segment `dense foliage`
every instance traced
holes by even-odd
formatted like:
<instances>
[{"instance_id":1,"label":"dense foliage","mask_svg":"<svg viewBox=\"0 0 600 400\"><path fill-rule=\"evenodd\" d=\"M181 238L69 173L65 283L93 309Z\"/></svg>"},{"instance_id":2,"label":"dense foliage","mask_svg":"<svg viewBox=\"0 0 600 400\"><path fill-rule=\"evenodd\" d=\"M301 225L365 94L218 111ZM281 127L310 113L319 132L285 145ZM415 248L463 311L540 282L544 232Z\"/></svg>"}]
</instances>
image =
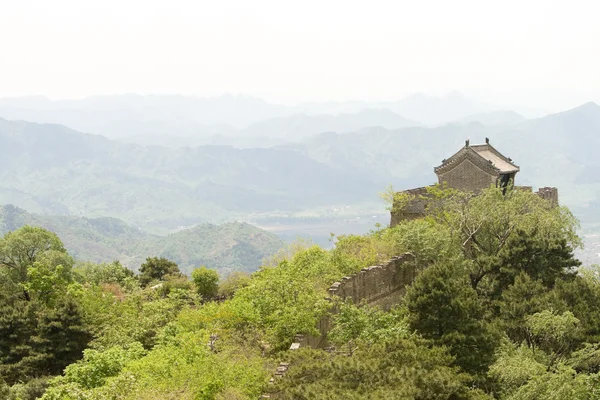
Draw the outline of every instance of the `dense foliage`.
<instances>
[{"instance_id":1,"label":"dense foliage","mask_svg":"<svg viewBox=\"0 0 600 400\"><path fill-rule=\"evenodd\" d=\"M268 391L282 399L591 399L600 399L600 278L595 267L581 267L572 250L581 244L576 234L577 222L567 209L553 206L529 192L509 191L505 196L493 187L476 197L435 187L427 218L403 222L393 228L377 229L364 236L338 236L333 251L301 243L271 257L259 271L249 276L235 274L218 282L216 273L199 265L189 280L169 259L149 258L136 276L117 264L75 264L55 235L40 228L24 227L0 239L0 272L3 278L0 299L0 394L11 399L85 399L102 400L151 399L253 399ZM412 252L419 273L398 307L387 311L326 299L326 289L336 280L405 252ZM296 334L316 334L317 322L332 310L329 350L313 349L288 350ZM291 363L288 372L273 385L267 384L280 360Z\"/></svg>"}]
</instances>

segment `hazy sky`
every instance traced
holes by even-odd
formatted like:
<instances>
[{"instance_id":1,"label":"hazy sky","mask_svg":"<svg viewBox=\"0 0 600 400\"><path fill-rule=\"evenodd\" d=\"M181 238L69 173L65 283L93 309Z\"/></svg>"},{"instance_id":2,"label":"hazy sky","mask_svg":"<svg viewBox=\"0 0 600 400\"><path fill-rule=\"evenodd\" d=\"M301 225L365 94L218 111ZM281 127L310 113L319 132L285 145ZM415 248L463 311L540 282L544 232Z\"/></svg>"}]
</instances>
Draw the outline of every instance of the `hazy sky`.
<instances>
[{"instance_id":1,"label":"hazy sky","mask_svg":"<svg viewBox=\"0 0 600 400\"><path fill-rule=\"evenodd\" d=\"M276 102L291 103L312 100L394 100L414 92L441 94L455 89L490 102L563 108L587 101L600 101L600 1L506 0L498 1L476 0L345 1L311 0L294 1L276 0L168 0L0 0L0 97L43 94L53 98L76 98L94 94L147 93L177 93L201 95L216 95L228 92L254 95Z\"/></svg>"}]
</instances>

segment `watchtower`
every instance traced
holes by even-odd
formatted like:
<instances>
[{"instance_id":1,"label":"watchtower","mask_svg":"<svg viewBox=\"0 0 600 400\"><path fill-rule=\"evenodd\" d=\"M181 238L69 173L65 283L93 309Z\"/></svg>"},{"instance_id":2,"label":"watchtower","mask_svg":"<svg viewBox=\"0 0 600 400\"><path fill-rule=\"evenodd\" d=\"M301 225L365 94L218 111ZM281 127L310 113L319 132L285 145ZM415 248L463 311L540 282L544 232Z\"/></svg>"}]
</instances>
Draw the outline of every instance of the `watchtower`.
<instances>
[{"instance_id":1,"label":"watchtower","mask_svg":"<svg viewBox=\"0 0 600 400\"><path fill-rule=\"evenodd\" d=\"M491 145L487 137L484 144L470 145L469 140L464 141L466 145L449 158L443 160L441 165L434 168L439 183L445 183L447 187L466 192L476 193L493 185L504 189L504 194L510 182L514 185L516 173L520 171L519 167L513 163L511 158L504 156ZM399 192L409 196L410 200L406 204L404 199L399 207L394 200L391 212L391 219L390 226L394 226L403 220L409 220L424 217L429 200L428 187L422 187ZM558 205L558 192L556 188L550 187L542 187L535 193L555 205ZM519 187L514 189L532 191L531 186Z\"/></svg>"},{"instance_id":2,"label":"watchtower","mask_svg":"<svg viewBox=\"0 0 600 400\"><path fill-rule=\"evenodd\" d=\"M521 169L514 164L510 158L506 157L499 152L489 143L489 139L487 137L485 144L470 145L468 139L465 143L465 146L449 158L442 161L442 164L434 169L440 184L445 182L448 187L460 190L466 192L478 192L494 184L501 187L506 187L510 181L514 183L516 173Z\"/></svg>"}]
</instances>

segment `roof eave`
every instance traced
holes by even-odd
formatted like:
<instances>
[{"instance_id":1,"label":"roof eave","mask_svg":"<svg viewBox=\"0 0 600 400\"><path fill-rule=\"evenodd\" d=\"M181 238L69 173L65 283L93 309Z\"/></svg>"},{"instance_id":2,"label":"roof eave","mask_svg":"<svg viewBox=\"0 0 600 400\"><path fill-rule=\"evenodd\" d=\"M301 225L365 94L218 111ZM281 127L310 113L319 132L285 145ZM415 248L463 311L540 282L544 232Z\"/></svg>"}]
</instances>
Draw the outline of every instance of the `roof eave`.
<instances>
[{"instance_id":1,"label":"roof eave","mask_svg":"<svg viewBox=\"0 0 600 400\"><path fill-rule=\"evenodd\" d=\"M515 168L515 169L503 171L500 171L501 174L507 174L520 172L520 168L518 167Z\"/></svg>"}]
</instances>

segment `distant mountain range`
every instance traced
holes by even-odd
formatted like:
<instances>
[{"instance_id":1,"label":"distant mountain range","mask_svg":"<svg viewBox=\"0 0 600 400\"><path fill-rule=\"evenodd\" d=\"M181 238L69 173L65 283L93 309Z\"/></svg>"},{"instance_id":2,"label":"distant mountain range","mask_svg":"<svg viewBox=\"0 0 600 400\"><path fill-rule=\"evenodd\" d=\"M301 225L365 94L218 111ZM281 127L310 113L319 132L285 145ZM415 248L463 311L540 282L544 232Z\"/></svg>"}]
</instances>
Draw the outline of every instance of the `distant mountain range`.
<instances>
[{"instance_id":1,"label":"distant mountain range","mask_svg":"<svg viewBox=\"0 0 600 400\"><path fill-rule=\"evenodd\" d=\"M438 97L421 94L416 94L395 102L368 102L310 103L293 106L275 105L254 97L229 95L207 98L173 95L158 95L144 96L132 94L117 96L96 96L78 100L50 100L44 97L31 97L8 99L0 99L0 118L64 125L81 132L100 134L110 138L144 145L185 146L194 146L211 144L241 147L262 147L281 144L285 141L296 141L311 135L326 132L351 132L367 127L380 127L395 129L412 126L436 126L467 119L482 121L491 119L486 113L505 110L505 108L473 100L457 92L453 92L445 96Z\"/></svg>"},{"instance_id":2,"label":"distant mountain range","mask_svg":"<svg viewBox=\"0 0 600 400\"><path fill-rule=\"evenodd\" d=\"M179 226L189 226L207 222L218 223L234 220L257 221L261 218L292 218L334 213L360 209L366 214L381 214L384 209L376 194L391 183L397 190L434 183L433 168L463 145L468 137L474 143L489 137L494 145L521 166L517 184L559 187L561 202L572 207L585 224L600 223L600 212L596 211L600 200L600 164L596 153L600 143L600 107L592 102L571 110L530 120L512 111L484 111L441 126L427 127L386 109L351 110L333 115L291 115L271 118L234 131L234 136L221 136L229 144L179 147L176 139L171 137L170 146L146 146L111 140L99 135L86 134L58 125L0 120L0 204L14 204L39 214L48 214L119 218L136 227L159 233L171 232ZM236 141L257 142L262 147L236 148Z\"/></svg>"},{"instance_id":3,"label":"distant mountain range","mask_svg":"<svg viewBox=\"0 0 600 400\"><path fill-rule=\"evenodd\" d=\"M320 133L329 132L345 133L353 132L366 127L383 127L389 129L396 129L421 125L421 123L404 118L400 115L386 109L366 109L353 113L345 113L333 115L322 114L312 115L300 114L272 119L256 123L241 131L241 136L284 138L289 141L297 141Z\"/></svg>"},{"instance_id":4,"label":"distant mountain range","mask_svg":"<svg viewBox=\"0 0 600 400\"><path fill-rule=\"evenodd\" d=\"M493 111L470 115L457 121L459 123L469 123L478 122L486 126L494 127L495 126L509 126L523 122L526 118L520 114L511 110L496 110L498 111Z\"/></svg>"},{"instance_id":5,"label":"distant mountain range","mask_svg":"<svg viewBox=\"0 0 600 400\"><path fill-rule=\"evenodd\" d=\"M260 122L254 123L243 129L238 129L219 127L213 127L212 131L205 127L197 135L179 136L158 133L124 137L119 138L120 141L139 144L172 147L195 147L205 145L222 145L242 148L263 147L269 147L290 142L298 142L308 137L327 132L347 133L356 131L366 127L383 127L389 129L395 129L422 125L418 122L409 120L395 113L385 109L367 109L354 113L346 113L334 115L323 114L313 115L301 114L269 119Z\"/></svg>"},{"instance_id":6,"label":"distant mountain range","mask_svg":"<svg viewBox=\"0 0 600 400\"><path fill-rule=\"evenodd\" d=\"M107 262L118 260L124 265L135 270L147 257L160 256L166 257L178 263L182 271L189 274L193 268L203 265L218 270L223 276L232 271L254 271L260 266L263 259L273 254L283 246L283 242L276 236L249 224L232 222L221 225L204 224L163 237L149 234L128 225L122 221L114 218L88 218L69 216L37 215L11 205L0 206L0 235L25 225L41 226L54 232L60 237L71 255L82 261Z\"/></svg>"},{"instance_id":7,"label":"distant mountain range","mask_svg":"<svg viewBox=\"0 0 600 400\"><path fill-rule=\"evenodd\" d=\"M97 217L106 216L121 218L130 223L145 229L172 229L181 225L187 226L205 222L221 222L254 213L271 212L277 210L289 212L334 204L351 204L377 197L376 193L385 183L369 175L349 174L313 159L293 149L280 148L262 149L239 149L223 146L208 146L172 149L125 144L96 135L83 134L62 126L0 120L0 147L4 153L0 160L0 204L14 204L36 213Z\"/></svg>"},{"instance_id":8,"label":"distant mountain range","mask_svg":"<svg viewBox=\"0 0 600 400\"><path fill-rule=\"evenodd\" d=\"M488 136L495 147L514 160L522 168L517 177L517 183L536 186L558 186L564 203L573 206L579 211L583 211L600 199L600 160L597 155L597 150L600 146L600 107L594 103L588 103L574 109L536 119L523 119L516 117L507 123L485 125L479 122L454 123L434 128L416 127L393 130L378 128L369 128L348 134L323 134L312 137L298 144L290 144L285 148L292 148L304 155L336 169L364 174L390 181L399 189L430 184L435 178L432 168L463 146L466 139L470 138L472 143L482 142ZM600 210L593 219L600 221Z\"/></svg>"}]
</instances>

